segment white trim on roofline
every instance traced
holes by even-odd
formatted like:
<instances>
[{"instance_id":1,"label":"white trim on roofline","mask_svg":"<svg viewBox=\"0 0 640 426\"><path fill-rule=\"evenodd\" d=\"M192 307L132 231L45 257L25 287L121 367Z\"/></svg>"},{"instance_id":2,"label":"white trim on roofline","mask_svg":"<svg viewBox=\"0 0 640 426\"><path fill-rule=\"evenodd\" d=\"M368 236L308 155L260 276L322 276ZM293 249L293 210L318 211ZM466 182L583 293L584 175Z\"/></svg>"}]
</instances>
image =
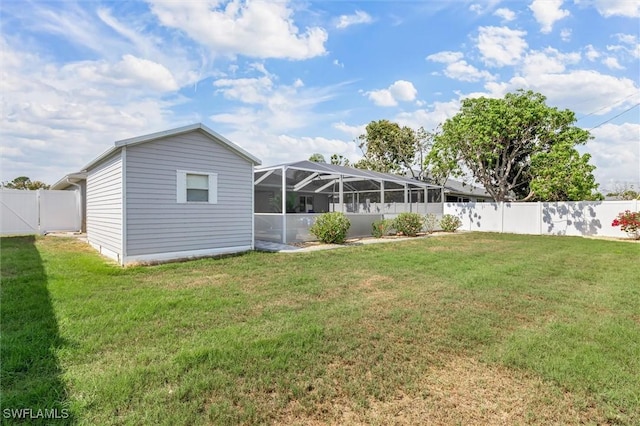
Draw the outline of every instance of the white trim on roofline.
<instances>
[{"instance_id":1,"label":"white trim on roofline","mask_svg":"<svg viewBox=\"0 0 640 426\"><path fill-rule=\"evenodd\" d=\"M436 189L441 187L441 186L392 174L354 168L350 166L343 166L331 165L324 163L315 163L307 161L300 161L298 162L288 163L270 166L266 166L255 168L254 175L255 180L255 173L268 172L281 169L284 167L287 169L321 173L327 175L344 176L357 177L361 180L384 181L391 182L402 185L406 184L413 185L418 187Z\"/></svg>"},{"instance_id":2,"label":"white trim on roofline","mask_svg":"<svg viewBox=\"0 0 640 426\"><path fill-rule=\"evenodd\" d=\"M71 173L66 175L54 184L49 187L53 190L63 189L71 185L71 183L76 183L79 181L85 180L88 173L82 172L80 173ZM74 182L70 182L73 180Z\"/></svg>"}]
</instances>

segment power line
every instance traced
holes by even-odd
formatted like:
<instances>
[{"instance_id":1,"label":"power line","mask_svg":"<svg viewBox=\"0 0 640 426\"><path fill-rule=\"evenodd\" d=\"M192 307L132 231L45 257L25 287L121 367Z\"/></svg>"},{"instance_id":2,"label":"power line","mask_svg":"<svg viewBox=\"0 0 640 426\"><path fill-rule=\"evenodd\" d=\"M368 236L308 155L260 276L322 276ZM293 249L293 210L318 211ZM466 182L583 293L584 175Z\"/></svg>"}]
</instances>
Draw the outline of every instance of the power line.
<instances>
[{"instance_id":1,"label":"power line","mask_svg":"<svg viewBox=\"0 0 640 426\"><path fill-rule=\"evenodd\" d=\"M589 129L589 131L593 130L605 124L622 115L634 108L640 105L640 102L639 102L622 112L599 124Z\"/></svg>"},{"instance_id":2,"label":"power line","mask_svg":"<svg viewBox=\"0 0 640 426\"><path fill-rule=\"evenodd\" d=\"M617 100L613 103L609 105L603 107L597 110L587 114L577 119L576 121L579 121L585 118L595 114L603 110L614 107L616 105L630 98L639 94L640 94L640 92L636 92L631 94L624 98Z\"/></svg>"}]
</instances>

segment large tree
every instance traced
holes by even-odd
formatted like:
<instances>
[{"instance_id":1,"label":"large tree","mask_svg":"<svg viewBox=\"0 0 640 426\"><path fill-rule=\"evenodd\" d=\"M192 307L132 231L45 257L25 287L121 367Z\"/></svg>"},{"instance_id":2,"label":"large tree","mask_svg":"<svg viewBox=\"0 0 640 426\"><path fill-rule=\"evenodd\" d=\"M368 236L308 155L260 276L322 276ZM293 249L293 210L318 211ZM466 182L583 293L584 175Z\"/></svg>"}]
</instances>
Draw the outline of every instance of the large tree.
<instances>
[{"instance_id":1,"label":"large tree","mask_svg":"<svg viewBox=\"0 0 640 426\"><path fill-rule=\"evenodd\" d=\"M634 190L634 186L627 183L621 184L619 183L615 185L615 189L605 194L609 197L613 197L619 200L640 200L640 191Z\"/></svg>"},{"instance_id":2,"label":"large tree","mask_svg":"<svg viewBox=\"0 0 640 426\"><path fill-rule=\"evenodd\" d=\"M550 201L592 199L600 197L596 192L597 187L592 172L595 167L589 164L589 154L580 155L574 146L585 144L591 137L589 132L575 126L575 114L569 110L561 110L546 105L546 99L542 94L522 90L507 94L501 99L481 97L464 99L460 112L445 122L440 133L435 136L435 141L427 161L433 175L439 178L473 176L474 180L482 184L495 201L507 201L517 199Z\"/></svg>"},{"instance_id":3,"label":"large tree","mask_svg":"<svg viewBox=\"0 0 640 426\"><path fill-rule=\"evenodd\" d=\"M366 126L366 132L358 138L360 148L365 156L355 164L355 167L389 173L407 173L416 178L423 178L423 155L427 147L430 134L421 128L417 131L407 126L401 126L394 122L385 119L371 122Z\"/></svg>"},{"instance_id":4,"label":"large tree","mask_svg":"<svg viewBox=\"0 0 640 426\"><path fill-rule=\"evenodd\" d=\"M319 153L314 153L309 157L308 161L320 163L326 163L326 161L323 155Z\"/></svg>"},{"instance_id":5,"label":"large tree","mask_svg":"<svg viewBox=\"0 0 640 426\"><path fill-rule=\"evenodd\" d=\"M44 182L38 181L31 181L29 177L21 176L16 178L9 182L3 182L2 187L10 189L29 190L45 189L49 189L49 185L45 184Z\"/></svg>"},{"instance_id":6,"label":"large tree","mask_svg":"<svg viewBox=\"0 0 640 426\"><path fill-rule=\"evenodd\" d=\"M330 158L330 164L335 165L346 166L350 166L350 164L349 159L340 154L332 154Z\"/></svg>"}]
</instances>

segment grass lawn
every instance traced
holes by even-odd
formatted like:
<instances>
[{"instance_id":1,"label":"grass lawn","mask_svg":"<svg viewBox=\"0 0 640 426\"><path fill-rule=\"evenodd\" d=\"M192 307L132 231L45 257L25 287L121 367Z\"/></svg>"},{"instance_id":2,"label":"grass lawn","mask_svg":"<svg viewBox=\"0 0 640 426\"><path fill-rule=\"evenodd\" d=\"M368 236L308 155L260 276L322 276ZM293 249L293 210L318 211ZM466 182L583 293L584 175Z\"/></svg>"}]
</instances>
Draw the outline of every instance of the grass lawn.
<instances>
[{"instance_id":1,"label":"grass lawn","mask_svg":"<svg viewBox=\"0 0 640 426\"><path fill-rule=\"evenodd\" d=\"M94 424L521 424L640 424L640 244L566 237L543 237L472 233L298 254L249 253L241 256L124 269L105 260L82 242L60 238L6 238L1 240L1 403L3 423L7 409L57 409L70 415L59 423Z\"/></svg>"}]
</instances>

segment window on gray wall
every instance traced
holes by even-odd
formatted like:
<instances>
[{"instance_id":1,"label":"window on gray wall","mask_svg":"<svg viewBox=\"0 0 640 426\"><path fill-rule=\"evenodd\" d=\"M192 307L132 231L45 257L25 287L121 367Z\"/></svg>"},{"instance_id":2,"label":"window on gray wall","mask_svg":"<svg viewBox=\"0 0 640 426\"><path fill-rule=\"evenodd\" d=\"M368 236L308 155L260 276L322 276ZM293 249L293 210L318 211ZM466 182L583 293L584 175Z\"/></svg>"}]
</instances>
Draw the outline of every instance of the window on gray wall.
<instances>
[{"instance_id":1,"label":"window on gray wall","mask_svg":"<svg viewBox=\"0 0 640 426\"><path fill-rule=\"evenodd\" d=\"M186 178L186 202L209 202L209 179L208 175L195 174L191 174L187 173Z\"/></svg>"},{"instance_id":2,"label":"window on gray wall","mask_svg":"<svg viewBox=\"0 0 640 426\"><path fill-rule=\"evenodd\" d=\"M202 203L217 204L217 174L213 173L183 171L177 170L177 203Z\"/></svg>"}]
</instances>

